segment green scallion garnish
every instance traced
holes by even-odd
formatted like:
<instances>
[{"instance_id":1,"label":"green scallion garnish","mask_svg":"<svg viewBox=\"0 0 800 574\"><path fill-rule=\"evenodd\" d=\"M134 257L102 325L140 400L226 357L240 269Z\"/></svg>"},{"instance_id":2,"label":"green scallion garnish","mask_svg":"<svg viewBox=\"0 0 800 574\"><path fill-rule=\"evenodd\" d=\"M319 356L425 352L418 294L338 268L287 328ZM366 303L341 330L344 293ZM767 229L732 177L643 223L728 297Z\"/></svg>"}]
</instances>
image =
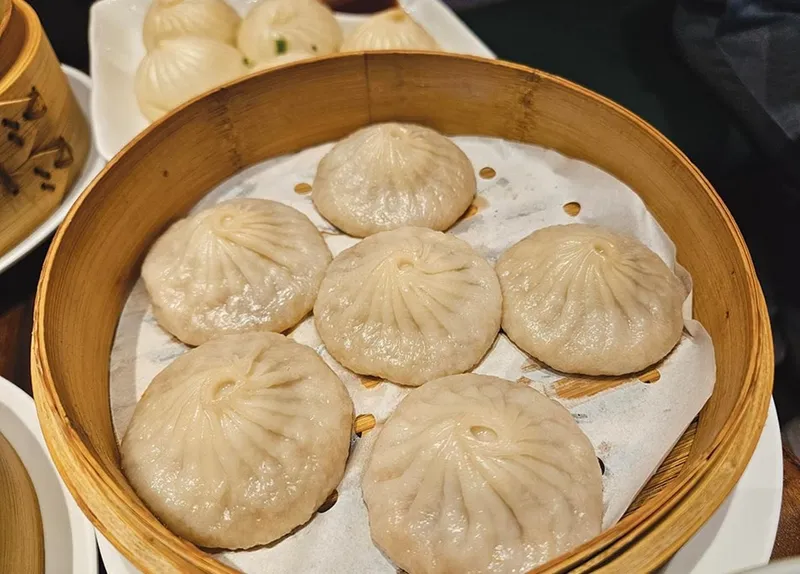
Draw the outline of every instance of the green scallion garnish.
<instances>
[{"instance_id":1,"label":"green scallion garnish","mask_svg":"<svg viewBox=\"0 0 800 574\"><path fill-rule=\"evenodd\" d=\"M278 55L286 53L288 50L288 44L285 38L279 38L275 40L276 52Z\"/></svg>"}]
</instances>

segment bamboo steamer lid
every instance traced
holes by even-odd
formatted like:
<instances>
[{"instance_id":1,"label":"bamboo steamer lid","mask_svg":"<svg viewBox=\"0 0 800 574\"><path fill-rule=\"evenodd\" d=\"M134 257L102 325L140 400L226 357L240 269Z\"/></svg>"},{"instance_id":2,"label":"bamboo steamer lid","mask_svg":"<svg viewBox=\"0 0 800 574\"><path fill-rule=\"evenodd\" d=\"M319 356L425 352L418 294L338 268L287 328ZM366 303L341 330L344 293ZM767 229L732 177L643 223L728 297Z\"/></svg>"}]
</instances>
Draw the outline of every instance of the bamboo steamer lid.
<instances>
[{"instance_id":1,"label":"bamboo steamer lid","mask_svg":"<svg viewBox=\"0 0 800 574\"><path fill-rule=\"evenodd\" d=\"M43 529L37 496L27 470L14 449L5 437L0 433L0 572L9 573L23 573L38 574L44 572L44 548Z\"/></svg>"},{"instance_id":2,"label":"bamboo steamer lid","mask_svg":"<svg viewBox=\"0 0 800 574\"><path fill-rule=\"evenodd\" d=\"M10 18L11 12L12 7L11 0L0 0L0 37L2 37L3 33L7 26L8 22Z\"/></svg>"},{"instance_id":3,"label":"bamboo steamer lid","mask_svg":"<svg viewBox=\"0 0 800 574\"><path fill-rule=\"evenodd\" d=\"M90 146L90 134L87 122L72 93L65 75L33 9L22 0L0 0L0 6L6 1L11 10L7 25L0 39L0 256L26 236L56 208L83 167Z\"/></svg>"},{"instance_id":4,"label":"bamboo steamer lid","mask_svg":"<svg viewBox=\"0 0 800 574\"><path fill-rule=\"evenodd\" d=\"M13 10L13 0L0 0L0 82L3 82L5 77L18 58L21 50L24 39L24 35L22 29L15 25L13 29L9 27Z\"/></svg>"},{"instance_id":5,"label":"bamboo steamer lid","mask_svg":"<svg viewBox=\"0 0 800 574\"><path fill-rule=\"evenodd\" d=\"M252 164L340 138L370 123L405 120L425 124L446 134L497 137L551 148L604 169L636 191L676 245L680 262L693 277L695 315L714 339L718 381L709 402L623 520L579 548L542 566L536 572L646 572L659 567L708 519L732 489L750 458L765 420L772 387L772 344L766 307L745 242L725 206L705 178L677 148L648 124L613 102L562 79L518 65L448 54L399 52L335 55L256 74L216 89L184 105L150 126L117 156L82 195L58 231L45 261L34 313L32 376L38 413L51 454L67 486L101 532L142 571L232 573L233 569L170 532L141 502L121 472L109 405L109 357L123 304L139 275L142 258L157 237L214 187Z\"/></svg>"}]
</instances>

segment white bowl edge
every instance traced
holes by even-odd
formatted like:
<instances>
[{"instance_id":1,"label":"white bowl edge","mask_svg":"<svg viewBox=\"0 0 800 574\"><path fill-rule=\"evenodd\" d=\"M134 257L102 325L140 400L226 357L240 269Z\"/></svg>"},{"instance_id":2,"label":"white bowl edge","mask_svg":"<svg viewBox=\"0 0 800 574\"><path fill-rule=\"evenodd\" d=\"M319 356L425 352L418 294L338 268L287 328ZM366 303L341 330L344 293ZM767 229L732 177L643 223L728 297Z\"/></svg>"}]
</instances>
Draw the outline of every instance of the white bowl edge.
<instances>
[{"instance_id":1,"label":"white bowl edge","mask_svg":"<svg viewBox=\"0 0 800 574\"><path fill-rule=\"evenodd\" d=\"M96 574L98 570L97 547L92 526L77 505L61 479L50 457L39 424L33 399L9 381L0 376L0 431L14 448L28 471L38 498L44 533L45 555L45 574Z\"/></svg>"}]
</instances>

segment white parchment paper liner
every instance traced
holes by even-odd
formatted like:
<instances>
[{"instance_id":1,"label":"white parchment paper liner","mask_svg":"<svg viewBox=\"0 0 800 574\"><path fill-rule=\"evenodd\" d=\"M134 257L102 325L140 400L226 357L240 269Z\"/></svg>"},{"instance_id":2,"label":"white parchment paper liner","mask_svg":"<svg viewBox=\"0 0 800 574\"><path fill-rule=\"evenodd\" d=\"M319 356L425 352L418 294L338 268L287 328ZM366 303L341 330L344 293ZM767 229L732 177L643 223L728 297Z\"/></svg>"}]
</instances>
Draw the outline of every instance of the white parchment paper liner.
<instances>
[{"instance_id":1,"label":"white parchment paper liner","mask_svg":"<svg viewBox=\"0 0 800 574\"><path fill-rule=\"evenodd\" d=\"M633 376L596 395L562 399L566 376L541 367L514 346L503 334L475 371L526 383L563 403L592 442L604 465L604 528L617 522L711 395L715 379L714 350L709 336L699 323L691 319L691 296L685 305L686 329L678 347L657 367L661 379L648 385ZM454 141L468 154L477 172L485 165L494 168L496 176L488 180L478 177L478 213L461 221L450 231L465 240L492 263L506 249L540 227L573 222L602 224L635 236L653 250L691 286L689 275L676 264L675 247L632 189L600 169L543 148L487 138L455 137ZM387 382L368 389L357 376L336 363L326 351L309 317L290 334L291 338L315 348L344 381L354 401L356 414L374 413L379 427L355 439L336 505L293 534L272 545L248 551L218 553L217 558L251 574L296 572L311 573L352 572L395 574L396 569L371 542L366 509L361 496L360 479L370 448L381 426L408 390ZM154 376L187 348L156 325L143 284L140 279L131 293L121 317L111 356L111 408L117 439L123 436L137 401ZM326 144L251 167L209 193L195 209L235 197L260 197L281 201L307 214L324 234L334 255L359 241L340 234L315 211L309 194L294 192L296 183L311 183L319 160L333 144ZM572 218L562 208L568 202L580 203L580 213Z\"/></svg>"}]
</instances>

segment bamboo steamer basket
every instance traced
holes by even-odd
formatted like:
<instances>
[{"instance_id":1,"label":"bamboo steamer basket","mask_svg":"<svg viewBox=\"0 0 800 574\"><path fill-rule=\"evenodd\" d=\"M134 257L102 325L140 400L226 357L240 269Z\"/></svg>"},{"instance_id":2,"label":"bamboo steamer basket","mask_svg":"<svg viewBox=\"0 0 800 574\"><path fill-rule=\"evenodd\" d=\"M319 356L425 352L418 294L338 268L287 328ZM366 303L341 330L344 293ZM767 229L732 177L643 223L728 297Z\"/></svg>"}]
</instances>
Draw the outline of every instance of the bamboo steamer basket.
<instances>
[{"instance_id":1,"label":"bamboo steamer basket","mask_svg":"<svg viewBox=\"0 0 800 574\"><path fill-rule=\"evenodd\" d=\"M44 573L44 542L42 521L35 489L24 465L14 449L5 437L0 433L0 572L35 574Z\"/></svg>"},{"instance_id":2,"label":"bamboo steamer basket","mask_svg":"<svg viewBox=\"0 0 800 574\"><path fill-rule=\"evenodd\" d=\"M89 149L90 137L88 126L50 44L33 9L21 0L0 0L0 9L5 1L10 11L7 25L0 38L0 256L25 237L57 207L82 168Z\"/></svg>"},{"instance_id":3,"label":"bamboo steamer basket","mask_svg":"<svg viewBox=\"0 0 800 574\"><path fill-rule=\"evenodd\" d=\"M601 167L635 189L676 244L680 261L694 277L696 315L715 340L717 383L711 399L623 520L595 539L539 568L540 572L580 571L635 572L650 570L665 562L706 520L730 492L752 454L766 416L772 385L772 344L765 303L745 244L730 214L707 181L679 150L648 124L612 102L560 78L517 65L462 56L399 52L332 56L268 71L228 84L186 104L146 130L113 159L73 207L51 245L40 281L34 317L32 376L38 412L49 449L66 484L95 525L132 562L146 572L233 572L203 551L170 533L139 500L121 473L109 406L109 357L117 322L147 249L169 224L182 216L213 187L251 164L340 138L369 123L396 120L422 123L446 133L490 136L545 146Z\"/></svg>"},{"instance_id":4,"label":"bamboo steamer basket","mask_svg":"<svg viewBox=\"0 0 800 574\"><path fill-rule=\"evenodd\" d=\"M0 37L2 37L3 33L7 26L8 22L10 18L11 12L12 7L11 0L0 0Z\"/></svg>"}]
</instances>

